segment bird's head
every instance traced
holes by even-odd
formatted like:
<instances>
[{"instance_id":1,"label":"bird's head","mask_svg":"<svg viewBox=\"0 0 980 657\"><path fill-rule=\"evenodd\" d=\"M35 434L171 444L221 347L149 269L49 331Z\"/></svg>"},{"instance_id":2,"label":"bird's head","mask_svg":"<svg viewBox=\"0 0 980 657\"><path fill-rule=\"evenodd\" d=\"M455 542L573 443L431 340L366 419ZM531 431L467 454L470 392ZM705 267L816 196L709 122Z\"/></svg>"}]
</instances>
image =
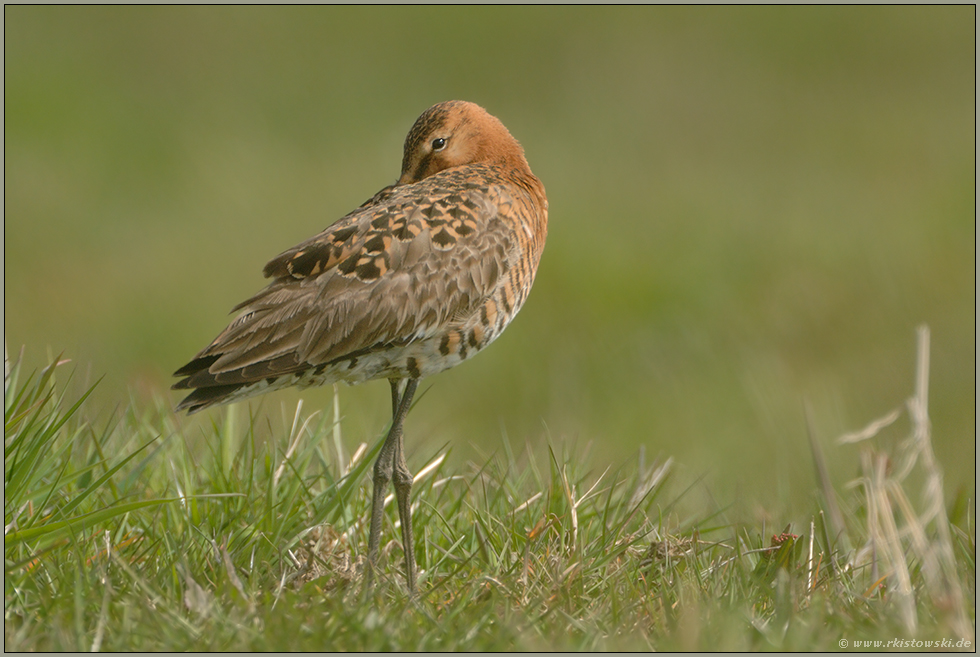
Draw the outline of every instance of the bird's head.
<instances>
[{"instance_id":1,"label":"bird's head","mask_svg":"<svg viewBox=\"0 0 980 657\"><path fill-rule=\"evenodd\" d=\"M405 143L401 175L397 184L408 184L417 182L446 169L467 164L498 161L530 171L521 146L500 121L478 105L464 101L449 101L433 105L419 117L408 134Z\"/></svg>"}]
</instances>

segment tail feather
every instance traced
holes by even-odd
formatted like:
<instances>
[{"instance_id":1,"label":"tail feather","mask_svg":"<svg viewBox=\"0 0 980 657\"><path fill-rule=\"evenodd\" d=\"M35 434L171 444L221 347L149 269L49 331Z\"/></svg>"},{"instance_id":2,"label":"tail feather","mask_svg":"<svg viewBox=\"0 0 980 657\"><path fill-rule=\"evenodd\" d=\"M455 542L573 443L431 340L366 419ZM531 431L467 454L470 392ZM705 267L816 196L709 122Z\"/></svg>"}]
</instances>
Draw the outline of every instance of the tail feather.
<instances>
[{"instance_id":1,"label":"tail feather","mask_svg":"<svg viewBox=\"0 0 980 657\"><path fill-rule=\"evenodd\" d=\"M201 357L197 357L176 371L173 376L186 377L171 386L173 390L193 390L176 407L176 411L187 410L189 415L210 406L223 403L245 384L241 383L221 384L216 379L216 375L210 373L209 368L220 358L220 354Z\"/></svg>"},{"instance_id":2,"label":"tail feather","mask_svg":"<svg viewBox=\"0 0 980 657\"><path fill-rule=\"evenodd\" d=\"M173 373L173 376L180 377L188 377L202 370L206 370L222 356L219 354L202 357L197 357ZM176 389L187 387L182 380L171 388Z\"/></svg>"},{"instance_id":3,"label":"tail feather","mask_svg":"<svg viewBox=\"0 0 980 657\"><path fill-rule=\"evenodd\" d=\"M229 400L233 395L237 391L245 386L237 384L196 388L175 407L177 411L187 410L188 414L192 414L211 406L221 404Z\"/></svg>"},{"instance_id":4,"label":"tail feather","mask_svg":"<svg viewBox=\"0 0 980 657\"><path fill-rule=\"evenodd\" d=\"M219 353L196 358L175 372L175 376L185 377L171 387L175 390L192 390L177 406L176 411L186 410L191 414L208 407L238 400L273 389L278 380L280 386L298 380L294 377L283 379L282 376L297 374L309 369L309 365L297 363L294 353L243 367L225 371L210 370L223 355Z\"/></svg>"}]
</instances>

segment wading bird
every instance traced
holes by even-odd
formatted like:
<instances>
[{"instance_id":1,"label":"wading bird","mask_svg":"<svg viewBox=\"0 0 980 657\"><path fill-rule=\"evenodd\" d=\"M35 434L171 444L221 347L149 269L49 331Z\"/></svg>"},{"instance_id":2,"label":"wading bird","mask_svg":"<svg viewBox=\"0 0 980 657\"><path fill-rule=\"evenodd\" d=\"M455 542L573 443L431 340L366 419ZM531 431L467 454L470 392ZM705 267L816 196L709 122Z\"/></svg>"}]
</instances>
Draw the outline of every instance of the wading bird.
<instances>
[{"instance_id":1,"label":"wading bird","mask_svg":"<svg viewBox=\"0 0 980 657\"><path fill-rule=\"evenodd\" d=\"M277 256L263 268L270 285L233 309L241 312L217 338L174 375L183 378L172 388L193 390L176 408L190 413L290 386L308 387L341 381L351 384L383 378L391 383L392 423L374 466L372 511L369 538L369 574L376 564L387 485L393 480L400 518L408 590L414 595L416 578L409 496L413 480L405 461L402 427L420 379L448 369L475 355L501 334L529 295L546 239L548 205L543 184L532 174L521 146L500 121L475 103L452 100L432 106L419 117L406 137L400 178L324 231Z\"/></svg>"}]
</instances>

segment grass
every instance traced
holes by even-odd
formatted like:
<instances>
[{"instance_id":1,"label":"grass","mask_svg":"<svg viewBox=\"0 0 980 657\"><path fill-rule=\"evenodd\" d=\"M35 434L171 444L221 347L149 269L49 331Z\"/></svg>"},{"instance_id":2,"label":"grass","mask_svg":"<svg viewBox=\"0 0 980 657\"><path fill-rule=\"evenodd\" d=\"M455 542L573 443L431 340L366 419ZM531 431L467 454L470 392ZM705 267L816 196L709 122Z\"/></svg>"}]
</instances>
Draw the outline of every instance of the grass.
<instances>
[{"instance_id":1,"label":"grass","mask_svg":"<svg viewBox=\"0 0 980 657\"><path fill-rule=\"evenodd\" d=\"M383 537L380 581L372 591L362 585L370 496L369 467L381 441L345 452L337 390L331 412L304 413L301 402L280 428L241 421L242 407L230 407L205 428L186 429L162 401L149 409L131 404L101 421L85 403L91 389L72 398L65 360L55 359L43 371L27 377L17 363L5 381L5 625L5 650L90 650L836 650L842 641L910 641L971 641L975 632L975 497L967 496L945 508L941 474L932 453L928 408L928 331L922 330L915 396L907 403L911 432L905 440L887 440L881 430L899 416L897 412L842 440L861 444L857 480L836 491L827 476L812 507L768 525L729 517L730 509L691 502L699 481L682 481L671 461L646 463L642 453L618 468L595 469L587 448L568 451L559 440L549 444L546 460L511 448L450 471L445 449L431 453L419 469L413 494L421 595L417 601L406 599L393 510ZM826 468L819 444L812 442L817 472Z\"/></svg>"}]
</instances>

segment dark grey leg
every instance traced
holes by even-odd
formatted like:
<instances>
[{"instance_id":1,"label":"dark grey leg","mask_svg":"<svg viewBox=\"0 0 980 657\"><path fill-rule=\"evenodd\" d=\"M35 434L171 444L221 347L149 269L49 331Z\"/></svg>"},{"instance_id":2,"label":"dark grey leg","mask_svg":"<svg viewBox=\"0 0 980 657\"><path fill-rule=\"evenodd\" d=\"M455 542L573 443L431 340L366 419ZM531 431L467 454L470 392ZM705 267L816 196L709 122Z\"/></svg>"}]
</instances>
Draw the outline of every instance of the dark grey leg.
<instances>
[{"instance_id":1,"label":"dark grey leg","mask_svg":"<svg viewBox=\"0 0 980 657\"><path fill-rule=\"evenodd\" d=\"M409 593L414 596L416 592L416 581L414 547L410 503L410 493L414 479L407 467L404 454L403 433L399 430L393 465L394 486L401 523L401 529L406 568L406 576ZM407 415L407 408L410 404L418 383L418 379L410 379L401 400L401 404L406 407L404 411Z\"/></svg>"},{"instance_id":2,"label":"dark grey leg","mask_svg":"<svg viewBox=\"0 0 980 657\"><path fill-rule=\"evenodd\" d=\"M369 539L369 561L368 580L370 584L377 560L384 506L384 500L388 486L394 474L396 496L398 501L406 563L407 580L410 593L414 595L415 589L415 566L409 503L408 499L413 479L405 463L403 448L403 424L418 384L418 379L408 379L403 392L399 394L400 380L393 379L389 381L391 386L393 414L391 427L374 466L372 512Z\"/></svg>"}]
</instances>

